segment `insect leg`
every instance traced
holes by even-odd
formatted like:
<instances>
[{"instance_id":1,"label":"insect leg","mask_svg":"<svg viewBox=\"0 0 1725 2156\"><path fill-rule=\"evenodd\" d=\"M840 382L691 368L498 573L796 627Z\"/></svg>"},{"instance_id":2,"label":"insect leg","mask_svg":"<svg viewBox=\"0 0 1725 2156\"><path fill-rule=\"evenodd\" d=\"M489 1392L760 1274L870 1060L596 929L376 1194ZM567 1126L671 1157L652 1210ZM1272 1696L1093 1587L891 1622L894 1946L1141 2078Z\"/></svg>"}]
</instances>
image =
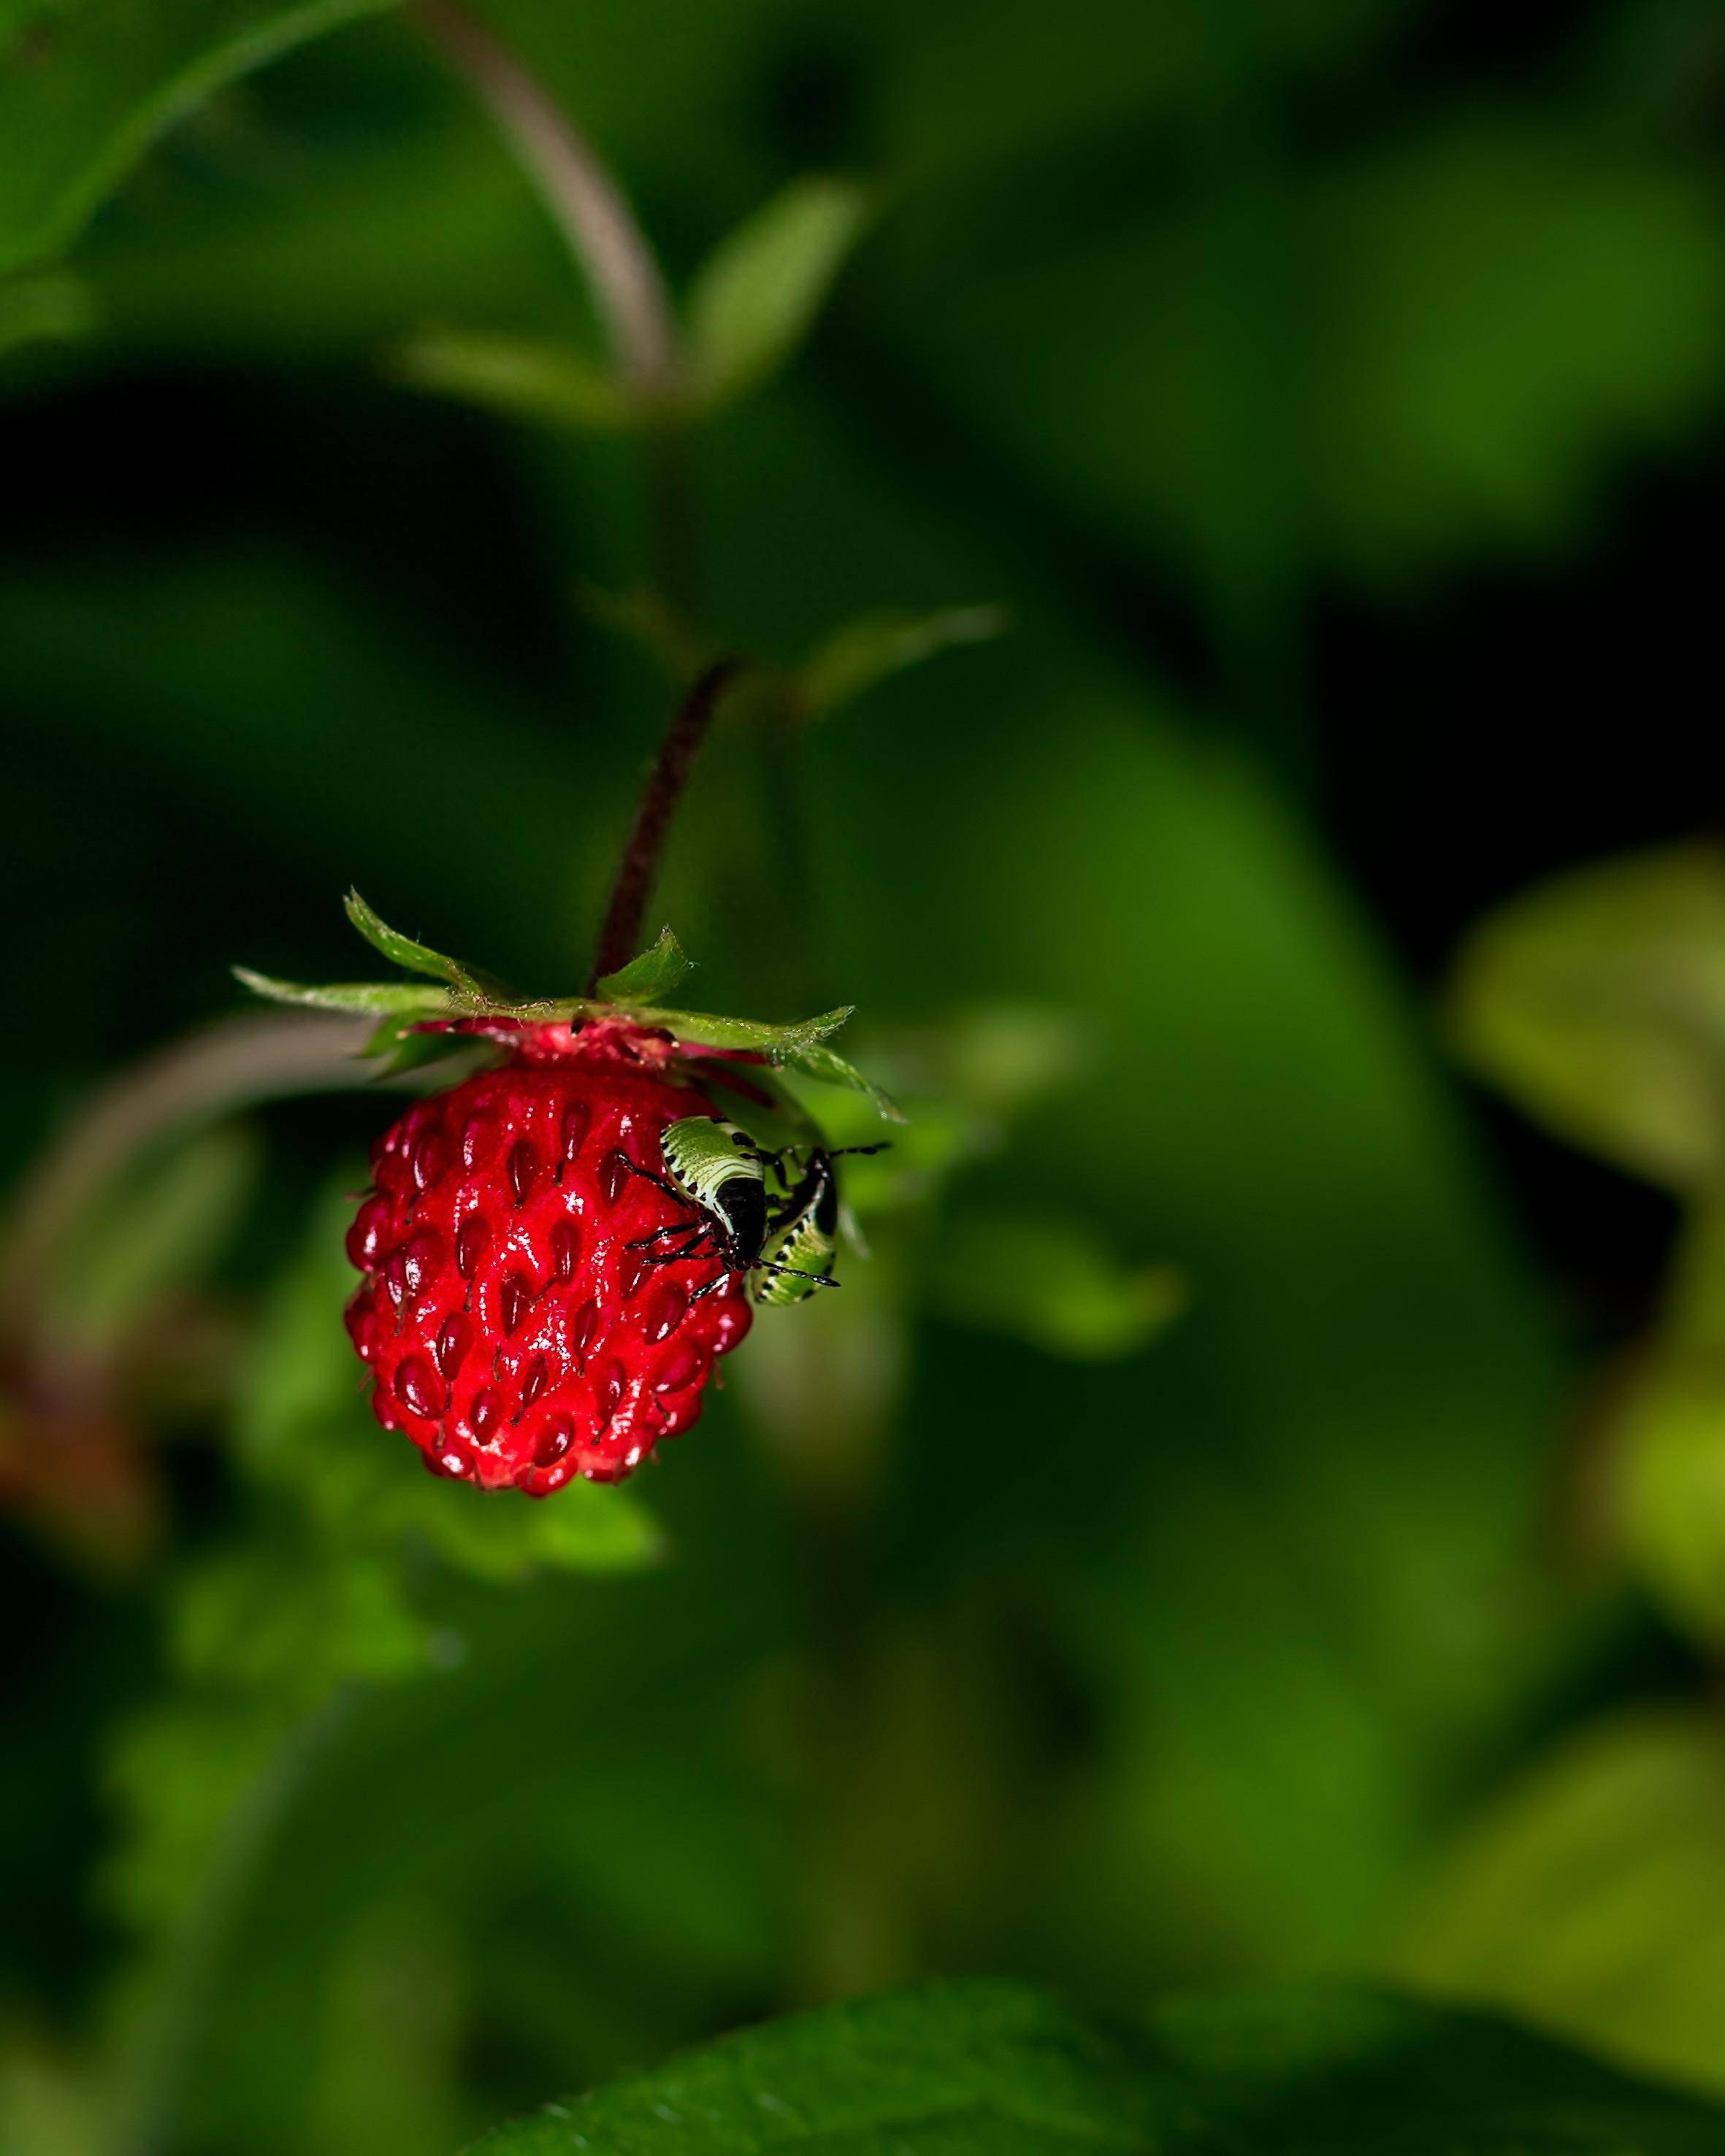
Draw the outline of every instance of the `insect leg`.
<instances>
[{"instance_id":1,"label":"insect leg","mask_svg":"<svg viewBox=\"0 0 1725 2156\"><path fill-rule=\"evenodd\" d=\"M681 1245L649 1255L641 1261L650 1267L662 1266L698 1259L717 1253L708 1230L703 1228Z\"/></svg>"},{"instance_id":2,"label":"insect leg","mask_svg":"<svg viewBox=\"0 0 1725 2156\"><path fill-rule=\"evenodd\" d=\"M663 1178L641 1167L626 1154L620 1156L629 1173L651 1183L662 1192L686 1207L695 1209L687 1194Z\"/></svg>"},{"instance_id":3,"label":"insect leg","mask_svg":"<svg viewBox=\"0 0 1725 2156\"><path fill-rule=\"evenodd\" d=\"M719 1291L726 1286L731 1277L731 1269L727 1265L701 1287L690 1295L689 1301L692 1305Z\"/></svg>"},{"instance_id":4,"label":"insect leg","mask_svg":"<svg viewBox=\"0 0 1725 2156\"><path fill-rule=\"evenodd\" d=\"M821 1286L837 1287L842 1284L830 1275L812 1273L801 1269L783 1265L775 1260L765 1260L760 1261L760 1270L774 1275L802 1279Z\"/></svg>"}]
</instances>

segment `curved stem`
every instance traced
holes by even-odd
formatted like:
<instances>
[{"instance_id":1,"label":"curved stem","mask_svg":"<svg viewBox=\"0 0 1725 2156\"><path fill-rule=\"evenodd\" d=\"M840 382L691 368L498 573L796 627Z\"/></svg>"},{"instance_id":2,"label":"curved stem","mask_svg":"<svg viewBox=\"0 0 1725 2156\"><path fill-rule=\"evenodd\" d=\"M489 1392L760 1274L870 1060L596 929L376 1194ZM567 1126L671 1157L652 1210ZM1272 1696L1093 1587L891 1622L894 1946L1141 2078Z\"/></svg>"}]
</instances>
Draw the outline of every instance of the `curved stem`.
<instances>
[{"instance_id":1,"label":"curved stem","mask_svg":"<svg viewBox=\"0 0 1725 2156\"><path fill-rule=\"evenodd\" d=\"M713 718L720 696L741 669L743 661L731 656L712 664L693 684L674 716L652 767L620 858L587 988L590 995L601 978L625 965L640 947L644 920L671 823L695 757Z\"/></svg>"},{"instance_id":2,"label":"curved stem","mask_svg":"<svg viewBox=\"0 0 1725 2156\"><path fill-rule=\"evenodd\" d=\"M228 1019L160 1050L111 1079L68 1123L12 1198L0 1240L0 1346L13 1346L30 1327L64 1240L102 1190L150 1143L168 1133L262 1101L371 1082L358 1059L371 1029L368 1020L309 1013L267 1013Z\"/></svg>"},{"instance_id":3,"label":"curved stem","mask_svg":"<svg viewBox=\"0 0 1725 2156\"><path fill-rule=\"evenodd\" d=\"M682 372L682 357L673 313L657 260L622 193L586 137L509 45L461 0L414 0L413 13L456 71L470 83L512 143L588 278L622 374L646 403L663 402Z\"/></svg>"}]
</instances>

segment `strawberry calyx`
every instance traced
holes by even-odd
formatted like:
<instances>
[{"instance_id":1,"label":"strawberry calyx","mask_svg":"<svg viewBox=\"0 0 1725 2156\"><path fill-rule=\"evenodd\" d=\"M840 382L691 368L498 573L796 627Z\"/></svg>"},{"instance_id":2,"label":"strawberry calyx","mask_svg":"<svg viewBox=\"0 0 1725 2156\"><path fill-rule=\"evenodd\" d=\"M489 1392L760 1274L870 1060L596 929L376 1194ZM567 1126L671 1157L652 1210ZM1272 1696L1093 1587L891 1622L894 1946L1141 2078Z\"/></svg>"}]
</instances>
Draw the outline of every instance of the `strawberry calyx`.
<instances>
[{"instance_id":1,"label":"strawberry calyx","mask_svg":"<svg viewBox=\"0 0 1725 2156\"><path fill-rule=\"evenodd\" d=\"M235 976L252 992L275 1002L374 1016L378 1022L364 1052L393 1071L431 1060L476 1039L497 1045L514 1062L543 1067L579 1061L626 1065L674 1079L685 1069L693 1080L714 1062L787 1071L862 1092L887 1120L904 1120L892 1101L827 1044L852 1013L848 1005L800 1021L780 1024L667 1007L662 1000L687 973L691 963L668 927L646 952L596 983L592 995L552 999L521 998L491 976L389 928L356 891L345 900L350 921L392 963L417 978L407 981L309 985L285 981L235 967Z\"/></svg>"}]
</instances>

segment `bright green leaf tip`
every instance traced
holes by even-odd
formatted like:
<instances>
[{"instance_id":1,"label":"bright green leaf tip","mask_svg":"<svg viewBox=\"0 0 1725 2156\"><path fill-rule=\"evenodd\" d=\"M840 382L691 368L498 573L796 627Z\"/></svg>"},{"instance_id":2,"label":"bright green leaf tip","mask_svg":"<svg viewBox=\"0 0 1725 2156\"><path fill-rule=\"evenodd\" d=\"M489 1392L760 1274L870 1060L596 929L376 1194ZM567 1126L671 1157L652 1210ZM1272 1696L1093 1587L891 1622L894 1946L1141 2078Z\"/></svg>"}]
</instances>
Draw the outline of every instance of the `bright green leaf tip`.
<instances>
[{"instance_id":1,"label":"bright green leaf tip","mask_svg":"<svg viewBox=\"0 0 1725 2156\"><path fill-rule=\"evenodd\" d=\"M600 979L596 985L599 994L607 1000L622 1003L651 1003L674 988L691 968L692 963L669 926L662 928L655 943L624 967Z\"/></svg>"}]
</instances>

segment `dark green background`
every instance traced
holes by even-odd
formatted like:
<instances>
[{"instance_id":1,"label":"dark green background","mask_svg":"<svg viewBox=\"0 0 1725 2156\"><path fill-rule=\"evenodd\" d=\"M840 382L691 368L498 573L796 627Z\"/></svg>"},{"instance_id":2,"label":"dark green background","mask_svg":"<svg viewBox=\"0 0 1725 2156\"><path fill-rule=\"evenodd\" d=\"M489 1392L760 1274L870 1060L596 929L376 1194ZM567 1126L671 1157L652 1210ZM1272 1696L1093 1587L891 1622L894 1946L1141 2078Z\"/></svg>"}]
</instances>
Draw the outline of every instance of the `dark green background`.
<instances>
[{"instance_id":1,"label":"dark green background","mask_svg":"<svg viewBox=\"0 0 1725 2156\"><path fill-rule=\"evenodd\" d=\"M427 1586L460 1666L362 1698L313 1765L247 1892L190 2056L174 2149L434 2156L500 2115L741 2021L849 1989L960 1970L1048 1979L1106 2005L1209 1979L1367 1969L1501 1998L1638 2061L1717 2082L1725 1986L1725 1786L1703 1666L1599 1553L1580 1403L1601 1357L1645 1322L1670 1224L1665 1201L1531 1132L1459 1084L1434 1009L1450 952L1482 910L1556 866L1711 824L1725 284L1720 125L1725 38L1712 8L1233 4L511 5L495 11L605 149L679 284L724 231L801 171L840 168L879 183L880 214L792 371L704 429L696 449L710 619L741 649L786 660L859 608L1002 601L1012 633L893 680L808 739L799 814L809 871L787 858L748 730L721 727L680 825L661 908L702 963L699 1001L776 1017L856 1000L855 1046L991 998L1075 1012L1094 1045L954 1203L1084 1219L1128 1262L1178 1265L1192 1308L1141 1354L1084 1363L926 1313L898 1333L909 1376L839 1529L821 1522L739 1386L644 1488L674 1555L640 1577ZM312 980L363 973L337 901L352 881L401 927L544 991L575 988L667 687L576 602L647 573L632 446L538 431L397 387L389 348L428 323L595 337L574 277L504 150L405 25L349 27L223 91L152 151L72 250L90 329L0 359L0 669L13 1036L0 1142L17 1173L109 1070L235 1003L230 962ZM131 1569L94 1573L26 1522L6 1530L0 2033L57 2088L80 2089L136 1944L102 1767L116 1725L173 1685L157 1631L179 1579L254 1516L215 1409L157 1418L166 1525ZM305 1233L315 1196L389 1112L363 1096L262 1111L260 1180L211 1283L243 1328ZM1501 1887L1469 1900L1455 1872L1497 1830ZM916 1306L914 1249L882 1259Z\"/></svg>"}]
</instances>

